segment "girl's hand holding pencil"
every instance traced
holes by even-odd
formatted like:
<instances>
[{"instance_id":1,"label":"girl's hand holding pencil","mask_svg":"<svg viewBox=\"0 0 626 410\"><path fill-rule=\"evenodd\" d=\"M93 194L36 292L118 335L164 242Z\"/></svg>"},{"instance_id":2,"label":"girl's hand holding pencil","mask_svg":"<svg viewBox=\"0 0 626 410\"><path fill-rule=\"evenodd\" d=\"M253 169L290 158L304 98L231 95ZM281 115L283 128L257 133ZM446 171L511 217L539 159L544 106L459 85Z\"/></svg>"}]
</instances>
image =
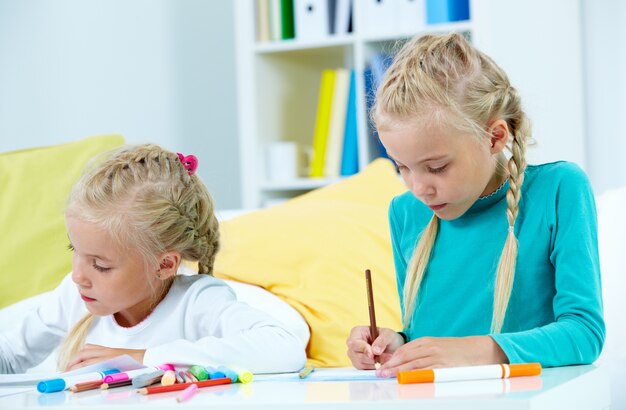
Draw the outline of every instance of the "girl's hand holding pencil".
<instances>
[{"instance_id":1,"label":"girl's hand holding pencil","mask_svg":"<svg viewBox=\"0 0 626 410\"><path fill-rule=\"evenodd\" d=\"M378 337L370 345L371 335L369 326L357 326L352 329L347 341L347 345L348 349L347 353L354 367L358 369L368 370L375 369L375 363L378 362L383 365L389 360L397 349L404 344L403 338L398 333L391 329L385 328L378 328Z\"/></svg>"}]
</instances>

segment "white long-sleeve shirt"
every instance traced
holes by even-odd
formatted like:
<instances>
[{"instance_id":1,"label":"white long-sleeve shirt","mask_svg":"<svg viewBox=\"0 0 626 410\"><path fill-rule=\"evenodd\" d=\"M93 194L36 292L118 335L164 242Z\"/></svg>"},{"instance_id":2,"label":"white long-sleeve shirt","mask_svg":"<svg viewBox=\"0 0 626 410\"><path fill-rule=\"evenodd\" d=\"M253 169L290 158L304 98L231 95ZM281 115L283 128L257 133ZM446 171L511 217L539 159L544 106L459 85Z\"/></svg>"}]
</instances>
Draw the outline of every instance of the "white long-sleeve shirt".
<instances>
[{"instance_id":1,"label":"white long-sleeve shirt","mask_svg":"<svg viewBox=\"0 0 626 410\"><path fill-rule=\"evenodd\" d=\"M302 341L270 316L237 300L233 290L222 281L209 275L176 276L167 295L147 318L135 326L128 328L118 325L113 316L95 316L85 342L114 348L145 349L144 365L156 365L167 363L178 365L237 365L257 373L298 371L306 361L305 348ZM20 326L9 329L0 329L0 373L18 373L36 365L47 357L62 341L74 324L88 312L69 274L40 306L30 312Z\"/></svg>"}]
</instances>

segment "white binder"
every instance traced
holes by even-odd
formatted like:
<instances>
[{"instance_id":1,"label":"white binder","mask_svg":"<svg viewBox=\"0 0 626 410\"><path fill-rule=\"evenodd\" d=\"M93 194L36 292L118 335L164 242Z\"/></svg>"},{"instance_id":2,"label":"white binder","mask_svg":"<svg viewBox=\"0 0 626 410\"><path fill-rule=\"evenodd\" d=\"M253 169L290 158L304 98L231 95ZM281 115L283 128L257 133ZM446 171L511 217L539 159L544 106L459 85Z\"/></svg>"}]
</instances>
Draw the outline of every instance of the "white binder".
<instances>
[{"instance_id":1,"label":"white binder","mask_svg":"<svg viewBox=\"0 0 626 410\"><path fill-rule=\"evenodd\" d=\"M426 7L425 0L394 0L396 3L396 26L399 33L407 35L413 35L425 29L426 24L425 7Z\"/></svg>"},{"instance_id":2,"label":"white binder","mask_svg":"<svg viewBox=\"0 0 626 410\"><path fill-rule=\"evenodd\" d=\"M359 30L361 30L369 36L381 36L394 34L395 30L395 22L396 0L358 0L360 8L363 10L362 16L363 18L359 26Z\"/></svg>"},{"instance_id":3,"label":"white binder","mask_svg":"<svg viewBox=\"0 0 626 410\"><path fill-rule=\"evenodd\" d=\"M329 26L328 0L294 0L295 30L295 38L298 40L311 40L323 38L329 36L330 31Z\"/></svg>"}]
</instances>

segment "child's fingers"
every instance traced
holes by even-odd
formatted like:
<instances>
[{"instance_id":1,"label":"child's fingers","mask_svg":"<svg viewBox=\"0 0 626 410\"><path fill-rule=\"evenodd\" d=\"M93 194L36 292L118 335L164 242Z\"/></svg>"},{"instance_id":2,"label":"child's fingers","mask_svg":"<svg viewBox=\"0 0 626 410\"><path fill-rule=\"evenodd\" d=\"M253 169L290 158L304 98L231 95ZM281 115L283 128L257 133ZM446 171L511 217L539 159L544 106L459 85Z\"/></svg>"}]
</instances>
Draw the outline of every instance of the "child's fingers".
<instances>
[{"instance_id":1,"label":"child's fingers","mask_svg":"<svg viewBox=\"0 0 626 410\"><path fill-rule=\"evenodd\" d=\"M389 347L392 352L397 348L398 340L399 335L394 331L390 329L382 329L380 332L378 337L374 341L371 346L372 351L374 355L382 355Z\"/></svg>"}]
</instances>

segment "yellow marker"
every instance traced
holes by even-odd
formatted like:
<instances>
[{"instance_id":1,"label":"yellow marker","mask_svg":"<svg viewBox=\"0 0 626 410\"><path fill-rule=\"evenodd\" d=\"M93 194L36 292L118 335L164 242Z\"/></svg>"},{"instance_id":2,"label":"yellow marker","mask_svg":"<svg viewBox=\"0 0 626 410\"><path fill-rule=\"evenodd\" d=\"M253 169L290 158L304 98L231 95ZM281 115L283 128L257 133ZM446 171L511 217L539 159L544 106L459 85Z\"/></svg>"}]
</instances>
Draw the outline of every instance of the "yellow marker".
<instances>
[{"instance_id":1,"label":"yellow marker","mask_svg":"<svg viewBox=\"0 0 626 410\"><path fill-rule=\"evenodd\" d=\"M229 366L230 369L236 373L238 378L238 382L245 384L248 383L252 382L254 378L253 373L245 369L241 368L237 366Z\"/></svg>"},{"instance_id":2,"label":"yellow marker","mask_svg":"<svg viewBox=\"0 0 626 410\"><path fill-rule=\"evenodd\" d=\"M176 373L172 370L166 370L161 379L161 383L163 386L167 386L175 384L177 381Z\"/></svg>"}]
</instances>

